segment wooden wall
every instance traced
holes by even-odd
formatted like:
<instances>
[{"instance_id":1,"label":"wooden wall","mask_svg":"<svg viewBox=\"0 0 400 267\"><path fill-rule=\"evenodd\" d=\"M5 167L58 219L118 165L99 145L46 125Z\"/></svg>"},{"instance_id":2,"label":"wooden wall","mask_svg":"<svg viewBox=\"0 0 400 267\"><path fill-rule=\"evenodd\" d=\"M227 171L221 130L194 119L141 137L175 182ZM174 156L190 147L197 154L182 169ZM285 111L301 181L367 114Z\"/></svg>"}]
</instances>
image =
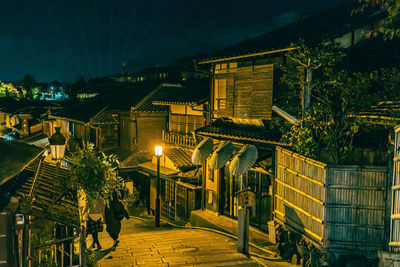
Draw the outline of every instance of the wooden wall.
<instances>
[{"instance_id":1,"label":"wooden wall","mask_svg":"<svg viewBox=\"0 0 400 267\"><path fill-rule=\"evenodd\" d=\"M276 151L275 204L275 219L279 222L287 225L323 247L333 251L376 251L383 248L385 244L384 228L387 175L386 167L368 166L333 166L309 159L287 150L278 147Z\"/></svg>"},{"instance_id":2,"label":"wooden wall","mask_svg":"<svg viewBox=\"0 0 400 267\"><path fill-rule=\"evenodd\" d=\"M400 251L400 127L396 127L395 132L394 160L392 187L391 197L392 197L391 217L390 240L389 244L392 251Z\"/></svg>"},{"instance_id":3,"label":"wooden wall","mask_svg":"<svg viewBox=\"0 0 400 267\"><path fill-rule=\"evenodd\" d=\"M215 114L219 117L231 117L246 119L265 119L270 120L272 115L273 69L273 64L245 66L239 67L233 63L227 64L217 64L214 76L214 88L221 86L226 86L226 101L222 108L216 108L215 98L222 94L213 91L214 106ZM218 80L223 80L223 83L218 83Z\"/></svg>"},{"instance_id":4,"label":"wooden wall","mask_svg":"<svg viewBox=\"0 0 400 267\"><path fill-rule=\"evenodd\" d=\"M121 113L120 116L119 137L120 143L120 147L129 150L134 150L136 147L137 140L136 125L136 121L133 116L133 118L131 118L129 113L123 114L125 113Z\"/></svg>"},{"instance_id":5,"label":"wooden wall","mask_svg":"<svg viewBox=\"0 0 400 267\"><path fill-rule=\"evenodd\" d=\"M384 227L386 200L387 194L386 190L387 178L387 174L386 167L364 166L361 168L358 166L329 166L327 174L326 217L326 246L332 249L339 250L357 250L376 251L384 248L385 242L385 231Z\"/></svg>"},{"instance_id":6,"label":"wooden wall","mask_svg":"<svg viewBox=\"0 0 400 267\"><path fill-rule=\"evenodd\" d=\"M275 205L274 209L275 217L280 222L288 225L307 236L316 243L323 245L325 209L324 207L325 201L326 165L322 163L308 159L285 149L277 148L276 153L275 192Z\"/></svg>"},{"instance_id":7,"label":"wooden wall","mask_svg":"<svg viewBox=\"0 0 400 267\"><path fill-rule=\"evenodd\" d=\"M154 145L161 144L162 138L162 132L166 130L167 126L167 121L168 113L143 112L138 113L137 122L138 128L137 132L138 139L138 143L137 143L139 151L145 151L149 152L154 153Z\"/></svg>"}]
</instances>

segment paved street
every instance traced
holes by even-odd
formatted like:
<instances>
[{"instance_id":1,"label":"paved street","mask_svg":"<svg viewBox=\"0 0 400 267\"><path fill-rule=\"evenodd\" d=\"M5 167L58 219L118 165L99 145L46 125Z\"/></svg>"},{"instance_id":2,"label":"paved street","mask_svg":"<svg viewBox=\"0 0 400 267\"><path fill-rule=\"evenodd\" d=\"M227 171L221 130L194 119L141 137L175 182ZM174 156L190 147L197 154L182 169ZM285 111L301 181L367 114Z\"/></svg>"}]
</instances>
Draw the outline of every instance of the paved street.
<instances>
[{"instance_id":1,"label":"paved street","mask_svg":"<svg viewBox=\"0 0 400 267\"><path fill-rule=\"evenodd\" d=\"M203 230L191 229L173 228L163 224L159 229L154 228L154 220L145 220L131 219L128 221L123 219L123 225L120 238L120 244L114 252L109 248L114 244L112 240L105 231L99 235L103 250L99 252L95 252L96 256L101 259L98 263L99 266L104 267L110 266L114 267L123 266L233 266L264 266L260 262L261 258L256 260L252 251L253 257L249 258L242 254L237 252L236 240L219 234ZM267 266L289 266L286 262L278 265L272 264ZM91 243L90 237L88 238L88 247Z\"/></svg>"}]
</instances>

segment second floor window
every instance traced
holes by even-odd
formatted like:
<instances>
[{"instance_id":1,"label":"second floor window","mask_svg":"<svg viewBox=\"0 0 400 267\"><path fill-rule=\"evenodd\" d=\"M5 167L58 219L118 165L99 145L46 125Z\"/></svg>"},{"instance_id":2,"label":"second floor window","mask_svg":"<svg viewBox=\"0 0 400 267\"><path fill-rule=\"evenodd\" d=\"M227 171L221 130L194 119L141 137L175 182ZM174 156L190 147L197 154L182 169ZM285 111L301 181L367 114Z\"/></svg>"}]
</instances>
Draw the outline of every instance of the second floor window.
<instances>
[{"instance_id":1,"label":"second floor window","mask_svg":"<svg viewBox=\"0 0 400 267\"><path fill-rule=\"evenodd\" d=\"M173 132L184 133L188 134L195 130L196 129L201 127L204 126L204 120L202 116L189 115L171 114L170 120L169 125L170 123L170 131Z\"/></svg>"},{"instance_id":2,"label":"second floor window","mask_svg":"<svg viewBox=\"0 0 400 267\"><path fill-rule=\"evenodd\" d=\"M226 79L215 79L214 82L214 110L226 109Z\"/></svg>"}]
</instances>

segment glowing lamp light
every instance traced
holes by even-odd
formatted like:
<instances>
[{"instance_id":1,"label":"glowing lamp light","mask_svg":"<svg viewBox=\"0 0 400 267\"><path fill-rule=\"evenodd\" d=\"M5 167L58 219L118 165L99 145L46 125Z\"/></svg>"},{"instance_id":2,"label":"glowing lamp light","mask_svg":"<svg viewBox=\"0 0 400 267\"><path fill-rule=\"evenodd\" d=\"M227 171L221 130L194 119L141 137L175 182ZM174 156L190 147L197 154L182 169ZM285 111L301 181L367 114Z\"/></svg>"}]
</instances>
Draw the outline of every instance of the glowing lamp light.
<instances>
[{"instance_id":1,"label":"glowing lamp light","mask_svg":"<svg viewBox=\"0 0 400 267\"><path fill-rule=\"evenodd\" d=\"M162 156L163 151L163 147L161 146L155 146L155 156L160 157Z\"/></svg>"},{"instance_id":2,"label":"glowing lamp light","mask_svg":"<svg viewBox=\"0 0 400 267\"><path fill-rule=\"evenodd\" d=\"M49 138L50 148L53 160L59 160L63 158L64 157L65 149L65 145L66 139L60 131L61 128L59 127L55 127L55 131L57 131Z\"/></svg>"}]
</instances>

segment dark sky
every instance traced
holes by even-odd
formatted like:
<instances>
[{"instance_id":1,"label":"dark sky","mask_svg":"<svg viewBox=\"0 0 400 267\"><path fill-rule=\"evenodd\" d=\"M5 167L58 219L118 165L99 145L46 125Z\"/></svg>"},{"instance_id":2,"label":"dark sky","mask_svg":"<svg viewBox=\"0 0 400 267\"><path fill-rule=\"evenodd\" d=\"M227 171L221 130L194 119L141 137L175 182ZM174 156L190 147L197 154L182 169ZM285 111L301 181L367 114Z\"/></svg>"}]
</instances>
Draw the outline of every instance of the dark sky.
<instances>
[{"instance_id":1,"label":"dark sky","mask_svg":"<svg viewBox=\"0 0 400 267\"><path fill-rule=\"evenodd\" d=\"M9 81L22 79L25 74L31 74L39 81L74 81L79 74L88 77L98 77L120 73L122 61L130 61L137 70L159 64L166 64L178 58L203 53L209 53L258 35L295 20L300 14L337 5L340 0L280 0L276 1L264 0L70 0L66 1L50 0L0 0L0 81Z\"/></svg>"}]
</instances>

